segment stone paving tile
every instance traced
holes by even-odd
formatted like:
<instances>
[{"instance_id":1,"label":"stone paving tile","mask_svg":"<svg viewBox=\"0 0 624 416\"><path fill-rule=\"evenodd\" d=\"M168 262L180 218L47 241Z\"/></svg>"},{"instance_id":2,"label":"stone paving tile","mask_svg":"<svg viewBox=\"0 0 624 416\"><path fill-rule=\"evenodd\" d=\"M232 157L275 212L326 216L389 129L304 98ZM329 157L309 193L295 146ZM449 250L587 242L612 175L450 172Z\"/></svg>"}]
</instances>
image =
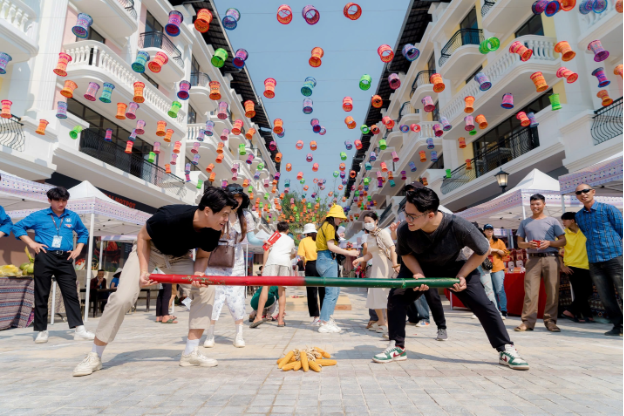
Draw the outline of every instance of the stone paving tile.
<instances>
[{"instance_id":1,"label":"stone paving tile","mask_svg":"<svg viewBox=\"0 0 624 416\"><path fill-rule=\"evenodd\" d=\"M74 414L149 415L256 415L284 414L293 415L473 415L477 416L516 415L623 415L622 341L601 336L610 327L601 324L587 325L560 321L561 333L553 334L538 326L533 333L514 333L520 319L511 317L504 322L518 349L531 365L529 372L516 372L498 365L496 352L491 349L481 328L466 311L451 310L445 303L449 336L447 343L434 341L436 327L406 327L408 361L383 365L374 363L369 359L388 345L378 334L365 329L368 316L365 306L366 291L348 288L342 292L348 295L352 305L352 311L337 311L334 318L343 329L342 334L320 334L312 328L306 312L287 309L287 327L278 329L274 323L266 323L256 330L245 329L246 348L238 349L231 346L235 328L228 311L224 311L216 328L216 347L202 352L220 362L215 368L179 368L178 361L185 342L188 313L182 308L177 309L180 325L153 325L153 314L138 311L127 316L116 340L104 351L103 370L89 377L72 378L72 369L90 349L90 342L73 342L64 322L50 326L50 343L34 345L30 328L0 332L0 415L70 415ZM325 368L321 373L283 372L276 367L275 360L289 350L304 346L318 346L330 352L338 361L338 366ZM97 318L88 320L87 327L93 330L98 323ZM288 293L304 296L304 289L288 289Z\"/></svg>"}]
</instances>

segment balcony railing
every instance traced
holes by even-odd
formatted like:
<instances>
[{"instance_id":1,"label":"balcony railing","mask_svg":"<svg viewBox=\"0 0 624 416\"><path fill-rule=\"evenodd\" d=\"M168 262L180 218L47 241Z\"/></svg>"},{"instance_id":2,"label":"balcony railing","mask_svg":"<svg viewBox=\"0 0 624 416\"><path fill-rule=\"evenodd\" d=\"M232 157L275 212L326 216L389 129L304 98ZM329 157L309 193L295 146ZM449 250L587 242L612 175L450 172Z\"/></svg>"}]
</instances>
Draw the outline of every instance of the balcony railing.
<instances>
[{"instance_id":1,"label":"balcony railing","mask_svg":"<svg viewBox=\"0 0 624 416\"><path fill-rule=\"evenodd\" d=\"M23 125L18 117L13 116L10 118L0 118L0 145L22 152L25 150L25 136L23 130Z\"/></svg>"},{"instance_id":2,"label":"balcony railing","mask_svg":"<svg viewBox=\"0 0 624 416\"><path fill-rule=\"evenodd\" d=\"M413 108L410 101L405 101L402 105L399 111L399 120L404 116L408 114L414 114L418 111L417 110Z\"/></svg>"},{"instance_id":3,"label":"balcony railing","mask_svg":"<svg viewBox=\"0 0 624 416\"><path fill-rule=\"evenodd\" d=\"M175 61L180 67L184 68L184 62L182 59L182 53L172 42L166 35L159 31L153 31L149 32L146 32L139 35L139 40L138 44L139 48L148 48L152 47L161 49L167 53L173 61Z\"/></svg>"},{"instance_id":4,"label":"balcony railing","mask_svg":"<svg viewBox=\"0 0 624 416\"><path fill-rule=\"evenodd\" d=\"M421 85L431 84L430 79L431 75L435 73L435 71L431 70L423 70L425 71L420 71L417 75L412 85L412 87L410 97L411 98L418 87L423 86Z\"/></svg>"},{"instance_id":5,"label":"balcony railing","mask_svg":"<svg viewBox=\"0 0 624 416\"><path fill-rule=\"evenodd\" d=\"M460 47L466 45L479 45L484 39L483 31L480 29L461 29L456 32L443 48L441 52L441 56L438 63L440 67L451 57L452 53Z\"/></svg>"},{"instance_id":6,"label":"balcony railing","mask_svg":"<svg viewBox=\"0 0 624 416\"><path fill-rule=\"evenodd\" d=\"M623 114L622 107L622 96L610 105L595 111L595 115L593 119L591 130L591 134L595 145L602 143L623 134L623 125L622 118Z\"/></svg>"},{"instance_id":7,"label":"balcony railing","mask_svg":"<svg viewBox=\"0 0 624 416\"><path fill-rule=\"evenodd\" d=\"M137 13L134 7L134 0L117 0L124 8L128 14L129 14L135 19L137 19Z\"/></svg>"},{"instance_id":8,"label":"balcony railing","mask_svg":"<svg viewBox=\"0 0 624 416\"><path fill-rule=\"evenodd\" d=\"M485 17L488 12L495 6L497 0L484 0L484 2L481 9L481 13L482 17Z\"/></svg>"},{"instance_id":9,"label":"balcony railing","mask_svg":"<svg viewBox=\"0 0 624 416\"><path fill-rule=\"evenodd\" d=\"M201 72L192 72L190 78L190 82L192 87L202 87L209 88L209 84L211 81L211 79L208 74Z\"/></svg>"},{"instance_id":10,"label":"balcony railing","mask_svg":"<svg viewBox=\"0 0 624 416\"><path fill-rule=\"evenodd\" d=\"M483 175L498 168L508 162L525 154L539 146L539 138L537 128L528 127L519 131L508 138L499 141L498 144L486 150L470 161L470 168L465 164L452 171L451 178L444 178L441 188L442 193L446 194Z\"/></svg>"},{"instance_id":11,"label":"balcony railing","mask_svg":"<svg viewBox=\"0 0 624 416\"><path fill-rule=\"evenodd\" d=\"M173 195L180 197L184 197L186 193L185 182L180 178L172 174L168 174L163 168L148 161L138 154L134 153L127 154L124 147L112 142L107 142L98 130L88 129L81 132L80 147L80 151L88 155L152 184L163 188Z\"/></svg>"}]
</instances>

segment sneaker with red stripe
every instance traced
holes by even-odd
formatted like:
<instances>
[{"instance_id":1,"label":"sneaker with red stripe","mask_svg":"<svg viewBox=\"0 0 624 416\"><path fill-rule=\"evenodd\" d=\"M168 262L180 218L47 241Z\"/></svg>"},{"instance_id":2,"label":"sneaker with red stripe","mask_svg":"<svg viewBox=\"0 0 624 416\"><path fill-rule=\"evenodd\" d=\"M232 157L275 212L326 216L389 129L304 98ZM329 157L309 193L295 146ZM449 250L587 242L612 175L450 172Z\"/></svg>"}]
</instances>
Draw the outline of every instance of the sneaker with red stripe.
<instances>
[{"instance_id":1,"label":"sneaker with red stripe","mask_svg":"<svg viewBox=\"0 0 624 416\"><path fill-rule=\"evenodd\" d=\"M390 341L388 346L383 352L376 355L371 359L377 363L388 363L394 361L402 361L407 359L405 349L400 347L396 346L394 340Z\"/></svg>"}]
</instances>

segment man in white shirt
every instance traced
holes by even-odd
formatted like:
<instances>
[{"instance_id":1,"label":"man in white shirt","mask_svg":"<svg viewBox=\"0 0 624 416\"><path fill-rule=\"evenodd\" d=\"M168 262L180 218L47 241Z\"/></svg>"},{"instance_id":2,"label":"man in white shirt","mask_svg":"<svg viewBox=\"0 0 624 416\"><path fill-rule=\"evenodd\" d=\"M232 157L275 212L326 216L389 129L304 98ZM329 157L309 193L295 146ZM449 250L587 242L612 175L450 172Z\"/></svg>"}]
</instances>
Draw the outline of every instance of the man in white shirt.
<instances>
[{"instance_id":1,"label":"man in white shirt","mask_svg":"<svg viewBox=\"0 0 624 416\"><path fill-rule=\"evenodd\" d=\"M293 275L292 260L296 255L297 251L294 240L288 235L289 227L288 222L282 221L277 224L277 229L280 233L280 238L271 246L269 250L264 252L264 259L263 276L289 276ZM284 316L286 299L285 296L285 287L281 286L278 289L279 299L278 303L279 307L278 322L278 327L285 327ZM268 286L264 286L258 301L258 310L262 310L268 298ZM259 313L249 328L255 328L264 322Z\"/></svg>"}]
</instances>

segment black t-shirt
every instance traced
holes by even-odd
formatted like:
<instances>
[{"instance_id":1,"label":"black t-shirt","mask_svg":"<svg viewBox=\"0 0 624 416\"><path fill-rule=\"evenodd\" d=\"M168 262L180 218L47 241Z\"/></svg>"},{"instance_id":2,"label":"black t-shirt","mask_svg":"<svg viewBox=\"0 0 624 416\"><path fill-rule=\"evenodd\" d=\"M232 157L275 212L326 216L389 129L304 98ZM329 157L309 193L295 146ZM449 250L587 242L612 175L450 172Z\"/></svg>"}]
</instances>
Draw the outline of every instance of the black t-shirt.
<instances>
[{"instance_id":1,"label":"black t-shirt","mask_svg":"<svg viewBox=\"0 0 624 416\"><path fill-rule=\"evenodd\" d=\"M410 231L406 222L402 223L397 230L398 239L396 249L398 255L402 256L412 254L418 261L421 266L426 277L455 277L441 275L442 270L453 270L461 268L463 261L456 261L463 247L469 247L479 255L487 254L490 245L487 240L475 226L466 220L451 214L443 213L443 218L439 226L433 233L429 234L421 230Z\"/></svg>"},{"instance_id":2,"label":"black t-shirt","mask_svg":"<svg viewBox=\"0 0 624 416\"><path fill-rule=\"evenodd\" d=\"M190 250L198 247L205 251L210 252L214 250L218 245L219 239L221 235L221 231L210 228L205 228L200 231L196 231L193 226L193 217L198 208L197 206L184 205L170 205L159 208L155 214L147 220L146 225L147 232L152 239L152 242L158 250L164 254L176 256L181 256L185 254Z\"/></svg>"}]
</instances>

